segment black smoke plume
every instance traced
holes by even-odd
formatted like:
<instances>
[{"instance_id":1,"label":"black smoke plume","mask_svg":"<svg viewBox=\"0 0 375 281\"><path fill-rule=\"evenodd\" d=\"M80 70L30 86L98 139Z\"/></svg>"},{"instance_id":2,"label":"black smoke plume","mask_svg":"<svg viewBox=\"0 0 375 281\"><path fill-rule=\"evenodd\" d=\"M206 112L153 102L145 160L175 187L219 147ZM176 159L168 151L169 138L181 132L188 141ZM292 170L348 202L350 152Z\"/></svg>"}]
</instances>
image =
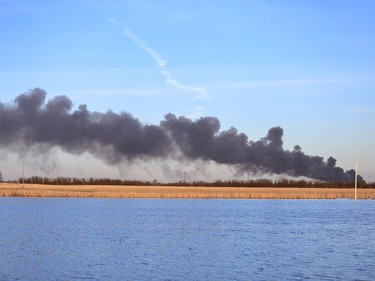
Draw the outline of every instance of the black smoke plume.
<instances>
[{"instance_id":1,"label":"black smoke plume","mask_svg":"<svg viewBox=\"0 0 375 281\"><path fill-rule=\"evenodd\" d=\"M354 170L346 171L336 165L336 159L331 157L325 162L322 157L305 155L302 151L300 146L296 145L292 151L284 150L283 145L283 129L279 127L274 127L270 129L265 137L257 141L252 141L244 134L239 132L234 128L224 131L220 131L220 121L214 117L203 117L197 120L167 114L164 120L158 125L143 125L139 120L124 112L119 114L109 111L105 113L90 112L85 105L81 105L77 110L72 111L73 104L67 96L58 96L46 102L46 91L37 88L18 96L11 105L0 104L0 145L4 148L14 148L20 144L32 147L38 145L45 147L58 147L67 152L79 155L87 151L109 163L117 163L125 158L130 160L142 157L152 157L161 158L179 154L191 160L198 159L214 161L218 163L235 165L241 172L249 172L260 171L265 173L286 174L293 176L303 176L326 181L353 181L355 176Z\"/></svg>"}]
</instances>

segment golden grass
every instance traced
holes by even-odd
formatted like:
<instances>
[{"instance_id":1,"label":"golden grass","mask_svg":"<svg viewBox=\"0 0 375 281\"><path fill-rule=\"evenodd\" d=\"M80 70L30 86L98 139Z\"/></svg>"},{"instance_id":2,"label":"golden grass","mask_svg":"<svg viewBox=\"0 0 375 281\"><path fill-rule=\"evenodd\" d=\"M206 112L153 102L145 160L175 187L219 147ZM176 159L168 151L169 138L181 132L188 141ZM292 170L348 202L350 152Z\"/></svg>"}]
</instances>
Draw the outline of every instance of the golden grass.
<instances>
[{"instance_id":1,"label":"golden grass","mask_svg":"<svg viewBox=\"0 0 375 281\"><path fill-rule=\"evenodd\" d=\"M275 188L274 187L266 188L222 187L192 187L170 186L118 186L76 185L54 185L14 184L2 183L0 186L0 197L70 197L93 198L206 198L229 199L325 199L354 198L354 188ZM358 199L375 199L375 189L358 189Z\"/></svg>"}]
</instances>

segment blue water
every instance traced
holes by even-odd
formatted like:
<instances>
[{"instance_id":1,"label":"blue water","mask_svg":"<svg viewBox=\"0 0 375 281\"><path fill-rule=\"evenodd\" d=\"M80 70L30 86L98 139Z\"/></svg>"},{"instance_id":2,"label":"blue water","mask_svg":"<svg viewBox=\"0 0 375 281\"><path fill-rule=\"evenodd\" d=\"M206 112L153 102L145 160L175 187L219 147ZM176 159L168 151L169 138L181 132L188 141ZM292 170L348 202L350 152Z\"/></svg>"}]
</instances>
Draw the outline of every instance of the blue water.
<instances>
[{"instance_id":1,"label":"blue water","mask_svg":"<svg viewBox=\"0 0 375 281\"><path fill-rule=\"evenodd\" d=\"M375 201L356 200L196 200L128 199L0 198L0 280L375 280Z\"/></svg>"}]
</instances>

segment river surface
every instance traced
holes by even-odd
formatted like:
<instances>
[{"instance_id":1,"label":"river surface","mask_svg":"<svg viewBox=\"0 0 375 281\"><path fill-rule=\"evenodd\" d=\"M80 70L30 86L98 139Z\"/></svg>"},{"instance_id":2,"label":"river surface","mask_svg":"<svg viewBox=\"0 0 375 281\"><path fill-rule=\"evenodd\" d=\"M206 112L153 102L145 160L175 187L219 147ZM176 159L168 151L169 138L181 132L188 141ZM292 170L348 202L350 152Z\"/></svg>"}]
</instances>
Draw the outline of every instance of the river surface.
<instances>
[{"instance_id":1,"label":"river surface","mask_svg":"<svg viewBox=\"0 0 375 281\"><path fill-rule=\"evenodd\" d=\"M31 198L0 198L0 280L375 280L375 200L257 200L125 199Z\"/></svg>"}]
</instances>

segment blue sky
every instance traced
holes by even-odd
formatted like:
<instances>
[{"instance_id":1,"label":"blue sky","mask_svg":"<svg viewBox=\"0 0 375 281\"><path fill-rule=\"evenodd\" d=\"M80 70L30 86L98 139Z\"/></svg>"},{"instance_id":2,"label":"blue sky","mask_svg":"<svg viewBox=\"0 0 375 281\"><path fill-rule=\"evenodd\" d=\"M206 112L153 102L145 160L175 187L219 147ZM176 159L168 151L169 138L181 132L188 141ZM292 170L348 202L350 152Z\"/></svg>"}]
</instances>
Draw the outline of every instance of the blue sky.
<instances>
[{"instance_id":1,"label":"blue sky","mask_svg":"<svg viewBox=\"0 0 375 281\"><path fill-rule=\"evenodd\" d=\"M274 1L270 0L198 1L167 0L161 1L71 0L63 1L29 0L0 0L0 102L9 103L18 95L36 87L46 90L49 98L63 94L68 96L76 107L85 103L90 110L104 112L110 109L116 112L127 111L145 123L158 124L168 112L193 118L204 116L217 116L224 130L232 126L247 134L252 141L264 137L270 127L281 126L284 130L284 148L292 150L295 144L299 144L307 155L335 156L338 165L346 169L354 168L355 159L359 160L361 175L375 182L375 55L375 2L371 0L346 1L336 0L294 0Z\"/></svg>"}]
</instances>

